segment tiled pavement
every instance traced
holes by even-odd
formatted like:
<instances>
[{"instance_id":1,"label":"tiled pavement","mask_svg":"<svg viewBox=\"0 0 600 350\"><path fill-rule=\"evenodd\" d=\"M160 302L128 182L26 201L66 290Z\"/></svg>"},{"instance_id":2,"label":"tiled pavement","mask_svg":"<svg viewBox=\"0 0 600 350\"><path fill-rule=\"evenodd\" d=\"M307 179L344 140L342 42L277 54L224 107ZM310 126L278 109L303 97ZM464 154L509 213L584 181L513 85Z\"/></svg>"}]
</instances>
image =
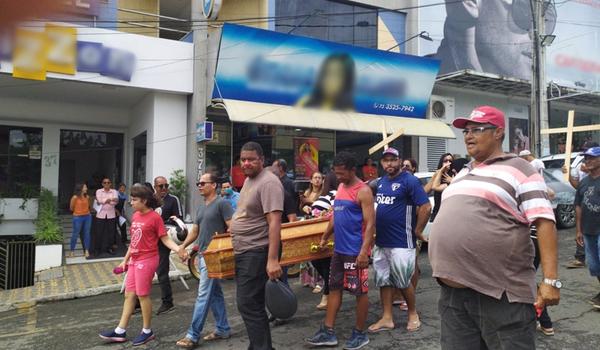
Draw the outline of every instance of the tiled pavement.
<instances>
[{"instance_id":1,"label":"tiled pavement","mask_svg":"<svg viewBox=\"0 0 600 350\"><path fill-rule=\"evenodd\" d=\"M101 261L97 262L67 265L62 267L63 271L63 277L50 279L45 281L36 282L34 286L9 290L0 290L0 312L16 308L21 308L28 307L40 302L68 299L79 298L110 292L120 291L123 281L123 275L114 275L112 271L119 261ZM170 275L172 280L182 276L186 277L190 274L185 266L176 261L177 271L171 271Z\"/></svg>"}]
</instances>

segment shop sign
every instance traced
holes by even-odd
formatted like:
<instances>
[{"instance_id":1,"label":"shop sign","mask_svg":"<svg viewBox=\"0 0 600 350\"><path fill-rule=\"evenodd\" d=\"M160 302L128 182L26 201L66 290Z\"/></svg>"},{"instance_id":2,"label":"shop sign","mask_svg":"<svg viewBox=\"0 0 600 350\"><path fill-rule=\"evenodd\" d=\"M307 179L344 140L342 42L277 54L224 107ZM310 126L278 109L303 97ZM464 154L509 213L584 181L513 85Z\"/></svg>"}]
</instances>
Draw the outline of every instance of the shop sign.
<instances>
[{"instance_id":1,"label":"shop sign","mask_svg":"<svg viewBox=\"0 0 600 350\"><path fill-rule=\"evenodd\" d=\"M198 142L209 141L213 139L213 122L207 121L206 122L198 123L196 125L196 142Z\"/></svg>"},{"instance_id":2,"label":"shop sign","mask_svg":"<svg viewBox=\"0 0 600 350\"><path fill-rule=\"evenodd\" d=\"M92 72L126 81L130 81L135 65L135 56L133 53L123 50L106 47L100 43L93 42L77 41L78 50L77 61L77 67L78 71L87 72Z\"/></svg>"},{"instance_id":3,"label":"shop sign","mask_svg":"<svg viewBox=\"0 0 600 350\"><path fill-rule=\"evenodd\" d=\"M45 80L47 72L73 75L77 72L90 72L125 81L130 81L134 71L136 58L132 52L108 47L96 42L77 41L77 29L72 27L47 24L44 31L37 31L21 28L17 28L14 35L14 51L5 33L4 40L0 39L0 52L6 57L6 53L12 51L13 77L37 80Z\"/></svg>"},{"instance_id":4,"label":"shop sign","mask_svg":"<svg viewBox=\"0 0 600 350\"><path fill-rule=\"evenodd\" d=\"M213 20L217 18L219 14L222 4L222 0L203 0L202 3L203 7L202 8L204 17L209 20Z\"/></svg>"},{"instance_id":5,"label":"shop sign","mask_svg":"<svg viewBox=\"0 0 600 350\"><path fill-rule=\"evenodd\" d=\"M213 93L213 97L312 108L383 115L424 118L439 66L439 60L341 44L226 23L223 28Z\"/></svg>"}]
</instances>

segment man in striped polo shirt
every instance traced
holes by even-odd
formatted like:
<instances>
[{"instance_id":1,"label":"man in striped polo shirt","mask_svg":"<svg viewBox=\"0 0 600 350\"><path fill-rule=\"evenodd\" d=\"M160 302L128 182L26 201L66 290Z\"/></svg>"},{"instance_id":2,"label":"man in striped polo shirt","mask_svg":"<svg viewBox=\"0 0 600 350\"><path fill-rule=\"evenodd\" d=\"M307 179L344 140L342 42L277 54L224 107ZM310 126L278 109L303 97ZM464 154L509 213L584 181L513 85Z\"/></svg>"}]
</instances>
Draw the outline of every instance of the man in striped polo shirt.
<instances>
[{"instance_id":1,"label":"man in striped polo shirt","mask_svg":"<svg viewBox=\"0 0 600 350\"><path fill-rule=\"evenodd\" d=\"M475 109L468 118L457 118L452 125L462 130L467 151L473 159L456 177L443 194L441 208L431 229L429 240L429 254L434 276L441 285L439 308L441 319L441 349L535 349L536 308L558 304L561 284L557 275L557 239L554 216L543 178L529 163L513 154L505 154L501 148L505 135L505 116L500 110L486 105ZM533 264L534 248L529 236L529 227L533 223L537 228L541 262L544 278L536 292L535 270Z\"/></svg>"}]
</instances>

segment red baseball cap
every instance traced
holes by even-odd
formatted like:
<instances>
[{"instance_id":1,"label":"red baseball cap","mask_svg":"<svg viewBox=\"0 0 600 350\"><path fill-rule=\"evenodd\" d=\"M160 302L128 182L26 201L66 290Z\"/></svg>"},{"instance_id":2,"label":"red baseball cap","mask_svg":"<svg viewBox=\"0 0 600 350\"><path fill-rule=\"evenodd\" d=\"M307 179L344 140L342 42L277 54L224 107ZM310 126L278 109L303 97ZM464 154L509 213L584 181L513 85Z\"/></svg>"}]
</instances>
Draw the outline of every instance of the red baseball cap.
<instances>
[{"instance_id":1,"label":"red baseball cap","mask_svg":"<svg viewBox=\"0 0 600 350\"><path fill-rule=\"evenodd\" d=\"M490 124L495 126L499 128L505 128L505 117L503 112L496 108L489 106L480 106L473 110L468 118L460 117L462 118L457 118L452 122L453 126L460 129L464 129L467 123L471 122L483 124Z\"/></svg>"}]
</instances>

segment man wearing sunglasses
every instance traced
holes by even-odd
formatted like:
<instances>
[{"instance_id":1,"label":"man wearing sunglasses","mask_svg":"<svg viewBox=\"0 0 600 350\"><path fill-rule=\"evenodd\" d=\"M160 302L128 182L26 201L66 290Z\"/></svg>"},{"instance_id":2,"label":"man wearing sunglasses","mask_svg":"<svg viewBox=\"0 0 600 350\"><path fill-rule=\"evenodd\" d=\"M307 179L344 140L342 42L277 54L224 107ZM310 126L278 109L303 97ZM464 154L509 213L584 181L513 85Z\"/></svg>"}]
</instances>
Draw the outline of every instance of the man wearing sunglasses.
<instances>
[{"instance_id":1,"label":"man wearing sunglasses","mask_svg":"<svg viewBox=\"0 0 600 350\"><path fill-rule=\"evenodd\" d=\"M467 151L473 160L459 172L444 192L441 207L431 229L429 240L429 256L434 276L441 286L439 309L441 320L441 349L535 349L536 310L559 302L561 283L558 279L557 264L557 238L554 215L543 178L528 162L513 154L505 154L502 147L506 128L504 113L493 107L483 106L475 109L468 118L457 118L452 125L462 130ZM530 226L536 225L543 279L537 289L534 265L534 247L530 237Z\"/></svg>"},{"instance_id":2,"label":"man wearing sunglasses","mask_svg":"<svg viewBox=\"0 0 600 350\"><path fill-rule=\"evenodd\" d=\"M576 236L577 244L585 248L586 261L591 275L596 277L600 283L600 173L600 147L590 147L584 154L584 161L588 174L578 185L575 199L576 213ZM589 301L595 309L600 309L600 292Z\"/></svg>"},{"instance_id":3,"label":"man wearing sunglasses","mask_svg":"<svg viewBox=\"0 0 600 350\"><path fill-rule=\"evenodd\" d=\"M172 291L169 277L170 263L169 257L171 250L159 241L159 264L156 273L157 273L160 286L162 303L156 313L157 315L174 310ZM165 223L172 215L182 219L182 211L179 199L175 196L169 193L169 185L167 179L163 176L159 176L154 179L154 188L156 195L162 200L162 206L156 209Z\"/></svg>"}]
</instances>

